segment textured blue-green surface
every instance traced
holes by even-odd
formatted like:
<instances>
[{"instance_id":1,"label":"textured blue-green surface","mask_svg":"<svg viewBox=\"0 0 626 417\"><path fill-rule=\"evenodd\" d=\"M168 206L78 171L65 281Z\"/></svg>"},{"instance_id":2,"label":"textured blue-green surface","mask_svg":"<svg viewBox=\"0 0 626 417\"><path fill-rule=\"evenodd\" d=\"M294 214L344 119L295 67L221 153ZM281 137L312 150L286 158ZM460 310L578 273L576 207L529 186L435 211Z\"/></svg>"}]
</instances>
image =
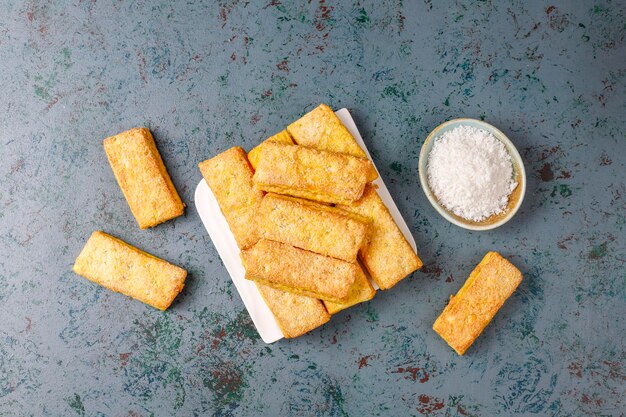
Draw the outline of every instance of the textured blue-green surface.
<instances>
[{"instance_id":1,"label":"textured blue-green surface","mask_svg":"<svg viewBox=\"0 0 626 417\"><path fill-rule=\"evenodd\" d=\"M195 415L392 416L624 415L626 407L626 253L624 228L626 221L626 7L624 2L411 2L407 1L305 2L184 2L0 1L0 416L191 416ZM195 210L192 193L201 177L195 164L236 144L249 148L321 102L350 109L389 188L416 239L426 267L370 302L336 315L326 326L298 339L266 345L260 340ZM445 120L464 116L484 119L503 130L517 146L526 162L528 189L522 209L511 222L492 232L468 232L445 222L429 204L419 187L417 163L420 146L429 131ZM190 270L187 286L169 311L161 312L91 283L70 272L74 260L91 231L101 229ZM188 207L185 216L146 231L139 230L115 181L102 148L102 138L139 125L151 128L171 176ZM432 322L487 250L499 250L524 272L524 282L464 357L458 357L431 329Z\"/></svg>"}]
</instances>

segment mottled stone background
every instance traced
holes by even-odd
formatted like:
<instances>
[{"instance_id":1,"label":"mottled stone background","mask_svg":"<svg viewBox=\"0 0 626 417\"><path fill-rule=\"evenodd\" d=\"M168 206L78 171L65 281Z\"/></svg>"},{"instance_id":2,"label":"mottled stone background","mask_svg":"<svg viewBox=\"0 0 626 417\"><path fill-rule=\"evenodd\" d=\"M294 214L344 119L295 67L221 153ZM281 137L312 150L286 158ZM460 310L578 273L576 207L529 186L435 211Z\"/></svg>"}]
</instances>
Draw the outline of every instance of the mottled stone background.
<instances>
[{"instance_id":1,"label":"mottled stone background","mask_svg":"<svg viewBox=\"0 0 626 417\"><path fill-rule=\"evenodd\" d=\"M625 159L626 153L626 6L623 1L505 2L378 1L332 2L251 1L191 2L0 1L0 416L309 416L495 416L500 415L621 416L626 408L626 250ZM249 148L321 102L350 109L389 188L416 239L426 267L373 301L337 315L325 326L300 339L267 345L260 340L194 208L193 191L201 177L195 164L236 144ZM478 233L455 228L434 212L419 187L417 165L419 149L428 132L447 119L464 116L484 119L506 132L522 153L528 174L528 190L522 209L510 223L494 231ZM161 312L91 283L70 272L74 260L91 231L101 229L190 270L187 286L169 311ZM147 231L139 230L115 181L102 148L102 138L139 125L150 127L171 175L188 207L185 216ZM499 250L524 272L524 282L465 356L460 358L430 329L433 321L487 250Z\"/></svg>"}]
</instances>

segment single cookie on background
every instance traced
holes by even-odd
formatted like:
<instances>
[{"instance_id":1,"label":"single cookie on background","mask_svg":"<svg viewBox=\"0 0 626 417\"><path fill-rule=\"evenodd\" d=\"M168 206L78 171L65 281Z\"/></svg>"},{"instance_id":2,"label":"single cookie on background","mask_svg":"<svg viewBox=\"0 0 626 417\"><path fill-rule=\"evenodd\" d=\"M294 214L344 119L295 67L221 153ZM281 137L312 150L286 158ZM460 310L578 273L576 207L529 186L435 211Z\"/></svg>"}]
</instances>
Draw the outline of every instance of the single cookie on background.
<instances>
[{"instance_id":1,"label":"single cookie on background","mask_svg":"<svg viewBox=\"0 0 626 417\"><path fill-rule=\"evenodd\" d=\"M248 160L246 152L240 147L234 147L210 159L204 161L199 164L199 168L204 178L214 195L240 249L245 249L255 244L258 240L255 224L255 217L264 193L254 186L252 179L253 171Z\"/></svg>"},{"instance_id":2,"label":"single cookie on background","mask_svg":"<svg viewBox=\"0 0 626 417\"><path fill-rule=\"evenodd\" d=\"M357 143L355 139L330 107L324 103L320 105L288 126L287 130L297 144L322 150L343 153L363 158L367 158L366 154ZM372 166L368 174L368 181L374 181L378 176L376 169Z\"/></svg>"},{"instance_id":3,"label":"single cookie on background","mask_svg":"<svg viewBox=\"0 0 626 417\"><path fill-rule=\"evenodd\" d=\"M109 289L129 296L161 310L167 309L183 288L187 274L186 270L144 252L120 240L101 231L94 231L77 258L73 267L74 272Z\"/></svg>"},{"instance_id":4,"label":"single cookie on background","mask_svg":"<svg viewBox=\"0 0 626 417\"><path fill-rule=\"evenodd\" d=\"M141 229L152 227L183 214L185 206L181 200L168 174L150 131L143 127L129 130L108 138L104 139L104 148L115 177L130 207L132 213Z\"/></svg>"},{"instance_id":5,"label":"single cookie on background","mask_svg":"<svg viewBox=\"0 0 626 417\"><path fill-rule=\"evenodd\" d=\"M324 304L328 312L332 315L352 306L372 299L375 295L376 291L365 274L362 268L359 266L355 281L349 292L348 298L343 303L337 303L329 301L324 301Z\"/></svg>"},{"instance_id":6,"label":"single cookie on background","mask_svg":"<svg viewBox=\"0 0 626 417\"><path fill-rule=\"evenodd\" d=\"M267 142L262 146L256 171L253 177L254 184L261 190L283 194L329 203L340 203L349 204L361 198L365 187L368 181L367 175L372 166L369 160L346 154L324 151L297 145L292 145L275 142Z\"/></svg>"},{"instance_id":7,"label":"single cookie on background","mask_svg":"<svg viewBox=\"0 0 626 417\"><path fill-rule=\"evenodd\" d=\"M293 144L293 141L287 130L284 130L270 137L254 148L248 153L248 158L253 168L256 169L259 161L262 148L265 143L272 142L276 142L288 144Z\"/></svg>"},{"instance_id":8,"label":"single cookie on background","mask_svg":"<svg viewBox=\"0 0 626 417\"><path fill-rule=\"evenodd\" d=\"M457 294L451 297L450 301L442 313L434 323L433 328L459 355L463 355L519 285L522 280L522 274L515 266L496 252L489 252L475 268Z\"/></svg>"},{"instance_id":9,"label":"single cookie on background","mask_svg":"<svg viewBox=\"0 0 626 417\"><path fill-rule=\"evenodd\" d=\"M293 246L349 262L356 262L358 252L367 240L369 228L369 221L362 217L346 211L309 201L297 198L268 193L264 197L258 211L257 218L258 232L260 237L289 244Z\"/></svg>"},{"instance_id":10,"label":"single cookie on background","mask_svg":"<svg viewBox=\"0 0 626 417\"><path fill-rule=\"evenodd\" d=\"M324 324L330 320L330 315L326 310L321 300L288 292L282 291L260 283L255 283L262 297L268 306L275 318L285 338L296 338Z\"/></svg>"},{"instance_id":11,"label":"single cookie on background","mask_svg":"<svg viewBox=\"0 0 626 417\"><path fill-rule=\"evenodd\" d=\"M265 239L261 239L256 245L241 252L241 258L246 271L245 278L254 281L285 291L316 298L341 303L346 301L359 269L358 265L297 248L290 245Z\"/></svg>"},{"instance_id":12,"label":"single cookie on background","mask_svg":"<svg viewBox=\"0 0 626 417\"><path fill-rule=\"evenodd\" d=\"M370 220L370 232L369 241L359 250L359 257L375 282L383 290L391 288L404 278L421 267L422 262L408 242L399 228L382 200L372 185L367 185L363 197L358 201L350 205L338 205L337 207L360 215Z\"/></svg>"}]
</instances>

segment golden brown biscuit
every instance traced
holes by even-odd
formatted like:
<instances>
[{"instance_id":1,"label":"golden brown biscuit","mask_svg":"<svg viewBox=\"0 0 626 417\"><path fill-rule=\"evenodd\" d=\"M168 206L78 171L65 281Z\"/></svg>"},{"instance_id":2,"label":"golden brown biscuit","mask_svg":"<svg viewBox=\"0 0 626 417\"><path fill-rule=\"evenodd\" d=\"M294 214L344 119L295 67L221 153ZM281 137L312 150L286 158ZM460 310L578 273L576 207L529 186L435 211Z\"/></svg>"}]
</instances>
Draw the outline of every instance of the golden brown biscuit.
<instances>
[{"instance_id":1,"label":"golden brown biscuit","mask_svg":"<svg viewBox=\"0 0 626 417\"><path fill-rule=\"evenodd\" d=\"M241 147L234 147L218 155L199 164L200 171L213 193L240 249L244 249L255 244L258 239L255 227L255 216L263 196L263 192L256 188L252 181L253 170L248 161L246 153Z\"/></svg>"},{"instance_id":2,"label":"golden brown biscuit","mask_svg":"<svg viewBox=\"0 0 626 417\"><path fill-rule=\"evenodd\" d=\"M261 154L253 180L256 186L262 190L295 196L330 203L344 203L348 204L359 199L362 195L367 181L367 173L371 166L371 162L365 159L338 153L322 151L297 145L291 145L274 142L267 142L262 147Z\"/></svg>"},{"instance_id":3,"label":"golden brown biscuit","mask_svg":"<svg viewBox=\"0 0 626 417\"><path fill-rule=\"evenodd\" d=\"M522 280L522 273L513 265L496 252L489 252L476 267L456 296L452 296L448 305L434 323L433 328L459 355L463 355L469 347L489 323L504 303L516 289Z\"/></svg>"},{"instance_id":4,"label":"golden brown biscuit","mask_svg":"<svg viewBox=\"0 0 626 417\"><path fill-rule=\"evenodd\" d=\"M360 249L359 254L360 258L375 282L382 290L391 288L401 280L421 267L422 263L396 224L388 210L373 186L368 185L362 198L352 205L338 205L339 208L356 213L371 220L369 242Z\"/></svg>"},{"instance_id":5,"label":"golden brown biscuit","mask_svg":"<svg viewBox=\"0 0 626 417\"><path fill-rule=\"evenodd\" d=\"M342 303L336 303L329 301L324 301L324 304L328 312L332 315L352 306L372 299L375 295L376 291L373 287L360 266L359 265L357 276L354 283L349 292L347 300Z\"/></svg>"},{"instance_id":6,"label":"golden brown biscuit","mask_svg":"<svg viewBox=\"0 0 626 417\"><path fill-rule=\"evenodd\" d=\"M260 156L261 149L263 145L268 142L278 142L288 144L293 144L293 141L287 130L284 130L270 137L254 148L248 153L248 158L253 168L256 169Z\"/></svg>"},{"instance_id":7,"label":"golden brown biscuit","mask_svg":"<svg viewBox=\"0 0 626 417\"><path fill-rule=\"evenodd\" d=\"M369 228L369 220L345 211L306 200L269 193L265 195L259 208L257 217L258 231L260 237L289 244L296 247L343 260L349 262L355 262L359 249L366 241Z\"/></svg>"},{"instance_id":8,"label":"golden brown biscuit","mask_svg":"<svg viewBox=\"0 0 626 417\"><path fill-rule=\"evenodd\" d=\"M256 245L241 252L241 256L246 272L245 278L285 291L292 292L297 294L340 303L345 301L354 282L358 271L358 265L296 248L290 245L265 239L261 239Z\"/></svg>"},{"instance_id":9,"label":"golden brown biscuit","mask_svg":"<svg viewBox=\"0 0 626 417\"><path fill-rule=\"evenodd\" d=\"M343 124L330 107L325 104L320 104L319 106L288 126L287 130L297 144L322 150L343 153L363 158L367 158L366 154L361 148L349 131ZM368 174L368 181L374 181L378 176L376 169L372 166Z\"/></svg>"},{"instance_id":10,"label":"golden brown biscuit","mask_svg":"<svg viewBox=\"0 0 626 417\"><path fill-rule=\"evenodd\" d=\"M317 299L279 290L257 282L256 284L262 296L275 318L285 338L294 338L302 335L324 324L330 320L330 315L326 310L321 301Z\"/></svg>"},{"instance_id":11,"label":"golden brown biscuit","mask_svg":"<svg viewBox=\"0 0 626 417\"><path fill-rule=\"evenodd\" d=\"M78 274L109 289L134 298L161 310L167 309L183 288L187 272L181 268L155 257L101 231L94 231L74 263L73 271Z\"/></svg>"},{"instance_id":12,"label":"golden brown biscuit","mask_svg":"<svg viewBox=\"0 0 626 417\"><path fill-rule=\"evenodd\" d=\"M112 169L119 185L141 229L152 227L183 214L184 206L167 172L150 131L145 128L135 128L104 139L104 148Z\"/></svg>"}]
</instances>

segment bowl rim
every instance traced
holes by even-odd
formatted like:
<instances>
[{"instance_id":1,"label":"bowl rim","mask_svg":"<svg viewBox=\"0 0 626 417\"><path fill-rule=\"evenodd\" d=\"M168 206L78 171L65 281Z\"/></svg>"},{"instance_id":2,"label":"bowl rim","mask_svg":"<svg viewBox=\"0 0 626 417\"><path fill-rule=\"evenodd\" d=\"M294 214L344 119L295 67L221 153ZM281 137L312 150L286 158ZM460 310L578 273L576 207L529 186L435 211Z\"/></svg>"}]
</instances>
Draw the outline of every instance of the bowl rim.
<instances>
[{"instance_id":1,"label":"bowl rim","mask_svg":"<svg viewBox=\"0 0 626 417\"><path fill-rule=\"evenodd\" d=\"M500 130L494 126L482 120L470 118L455 118L442 123L432 130L422 145L419 156L418 163L419 176L422 189L430 203L440 215L450 222L462 228L477 231L491 230L501 226L510 220L517 212L521 206L525 196L526 188L526 174L523 160L517 149L511 140ZM483 126L499 140L504 144L511 158L515 160L519 168L520 177L518 186L522 187L518 201L509 211L506 216L494 223L485 225L479 225L463 222L451 216L447 211L439 202L430 188L428 183L427 172L428 153L430 152L427 145L436 137L438 136L440 131L452 124L463 124L463 122L471 122Z\"/></svg>"}]
</instances>

